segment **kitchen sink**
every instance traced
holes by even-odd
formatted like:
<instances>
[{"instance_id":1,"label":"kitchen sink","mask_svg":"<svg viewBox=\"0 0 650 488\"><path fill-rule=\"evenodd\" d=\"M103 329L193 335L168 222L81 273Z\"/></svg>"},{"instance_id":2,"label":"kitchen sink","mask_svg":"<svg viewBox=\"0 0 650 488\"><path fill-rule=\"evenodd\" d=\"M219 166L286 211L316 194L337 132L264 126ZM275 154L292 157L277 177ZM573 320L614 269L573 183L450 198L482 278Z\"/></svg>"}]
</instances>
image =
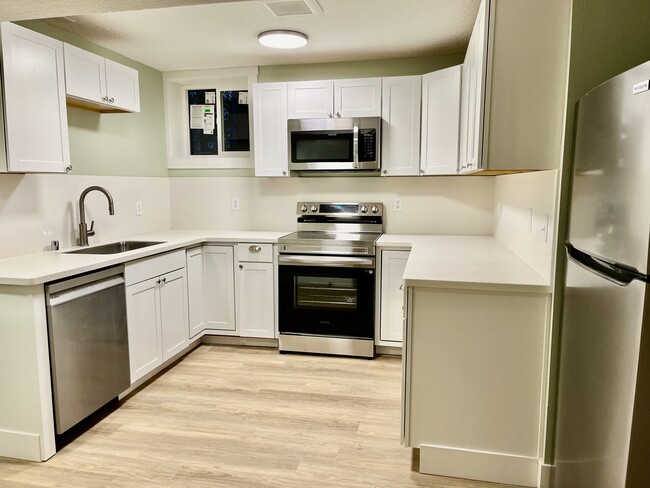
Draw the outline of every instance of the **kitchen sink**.
<instances>
[{"instance_id":1,"label":"kitchen sink","mask_svg":"<svg viewBox=\"0 0 650 488\"><path fill-rule=\"evenodd\" d=\"M118 242L95 246L82 248L77 250L65 252L67 254L96 254L100 255L107 254L116 254L143 248L163 243L166 241L121 241Z\"/></svg>"}]
</instances>

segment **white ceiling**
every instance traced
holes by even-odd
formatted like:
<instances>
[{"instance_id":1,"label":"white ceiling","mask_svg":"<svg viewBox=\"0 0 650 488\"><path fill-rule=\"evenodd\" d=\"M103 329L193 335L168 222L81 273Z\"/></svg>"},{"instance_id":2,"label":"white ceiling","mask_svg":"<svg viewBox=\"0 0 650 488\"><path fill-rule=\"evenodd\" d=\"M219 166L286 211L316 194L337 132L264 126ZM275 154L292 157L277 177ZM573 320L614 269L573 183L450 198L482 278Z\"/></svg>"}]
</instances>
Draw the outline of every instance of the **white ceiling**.
<instances>
[{"instance_id":1,"label":"white ceiling","mask_svg":"<svg viewBox=\"0 0 650 488\"><path fill-rule=\"evenodd\" d=\"M100 4L119 9L121 4L151 5L151 0L104 2L90 2L55 0L66 5L68 18L49 19L48 22L107 48L162 71L283 64L291 64L393 58L439 54L461 53L465 51L480 0L306 0L317 14L276 18L262 0L236 1L219 0L215 3L129 11L70 15L71 4ZM304 32L310 39L308 46L296 51L275 50L258 45L257 34L268 29L292 29ZM182 0L158 2L163 5L178 4ZM202 3L200 0L185 3Z\"/></svg>"}]
</instances>

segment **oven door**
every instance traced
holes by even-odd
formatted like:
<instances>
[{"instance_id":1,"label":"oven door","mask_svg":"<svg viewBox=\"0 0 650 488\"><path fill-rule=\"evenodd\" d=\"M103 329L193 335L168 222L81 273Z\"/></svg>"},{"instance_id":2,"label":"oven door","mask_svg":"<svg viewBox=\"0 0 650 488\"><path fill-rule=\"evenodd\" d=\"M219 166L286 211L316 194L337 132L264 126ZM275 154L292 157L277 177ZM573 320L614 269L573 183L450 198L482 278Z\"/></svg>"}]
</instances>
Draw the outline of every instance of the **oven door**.
<instances>
[{"instance_id":1,"label":"oven door","mask_svg":"<svg viewBox=\"0 0 650 488\"><path fill-rule=\"evenodd\" d=\"M345 338L372 339L374 335L375 285L375 259L370 258L302 255L281 255L279 259L279 333L284 334L293 334Z\"/></svg>"}]
</instances>

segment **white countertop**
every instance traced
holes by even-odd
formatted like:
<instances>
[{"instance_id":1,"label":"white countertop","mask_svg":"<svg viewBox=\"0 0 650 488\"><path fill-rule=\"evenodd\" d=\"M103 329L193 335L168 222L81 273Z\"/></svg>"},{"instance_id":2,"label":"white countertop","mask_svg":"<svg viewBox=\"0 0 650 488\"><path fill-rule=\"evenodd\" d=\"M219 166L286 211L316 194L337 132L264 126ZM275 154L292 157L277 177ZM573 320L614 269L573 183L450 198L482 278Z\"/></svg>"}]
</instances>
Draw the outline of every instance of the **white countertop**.
<instances>
[{"instance_id":1,"label":"white countertop","mask_svg":"<svg viewBox=\"0 0 650 488\"><path fill-rule=\"evenodd\" d=\"M127 237L119 240L152 241L165 241L164 243L136 250L111 255L65 254L65 252L79 248L71 248L56 252L42 252L0 259L0 285L36 285L109 266L139 259L149 256L202 243L219 242L239 242L276 243L279 238L292 232L203 230L170 230ZM92 246L104 244L95 241Z\"/></svg>"},{"instance_id":2,"label":"white countertop","mask_svg":"<svg viewBox=\"0 0 650 488\"><path fill-rule=\"evenodd\" d=\"M551 284L545 280L504 245L494 238L489 236L408 235L399 235L383 234L377 242L377 246L383 249L411 248L403 279L406 286L420 286L465 289L504 290L551 293Z\"/></svg>"}]
</instances>

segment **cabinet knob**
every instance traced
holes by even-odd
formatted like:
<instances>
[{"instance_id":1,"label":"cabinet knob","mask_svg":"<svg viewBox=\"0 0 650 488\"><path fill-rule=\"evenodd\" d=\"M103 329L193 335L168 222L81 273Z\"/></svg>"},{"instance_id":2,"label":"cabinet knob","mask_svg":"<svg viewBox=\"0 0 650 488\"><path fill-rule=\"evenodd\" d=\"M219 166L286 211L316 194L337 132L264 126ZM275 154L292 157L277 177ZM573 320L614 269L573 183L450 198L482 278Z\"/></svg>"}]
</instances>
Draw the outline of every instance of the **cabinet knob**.
<instances>
[{"instance_id":1,"label":"cabinet knob","mask_svg":"<svg viewBox=\"0 0 650 488\"><path fill-rule=\"evenodd\" d=\"M162 283L166 283L166 277L163 277L162 279Z\"/></svg>"},{"instance_id":2,"label":"cabinet knob","mask_svg":"<svg viewBox=\"0 0 650 488\"><path fill-rule=\"evenodd\" d=\"M425 170L424 169L420 169L420 174L424 175L425 174Z\"/></svg>"},{"instance_id":3,"label":"cabinet knob","mask_svg":"<svg viewBox=\"0 0 650 488\"><path fill-rule=\"evenodd\" d=\"M158 279L156 282L157 285L160 285L161 283L161 279Z\"/></svg>"},{"instance_id":4,"label":"cabinet knob","mask_svg":"<svg viewBox=\"0 0 650 488\"><path fill-rule=\"evenodd\" d=\"M333 116L332 112L328 112L328 114L327 114L329 118L332 118Z\"/></svg>"},{"instance_id":5,"label":"cabinet knob","mask_svg":"<svg viewBox=\"0 0 650 488\"><path fill-rule=\"evenodd\" d=\"M403 290L404 288L404 284L402 284L399 286L399 290Z\"/></svg>"},{"instance_id":6,"label":"cabinet knob","mask_svg":"<svg viewBox=\"0 0 650 488\"><path fill-rule=\"evenodd\" d=\"M382 171L383 174L387 174L387 170L385 169L383 170Z\"/></svg>"},{"instance_id":7,"label":"cabinet knob","mask_svg":"<svg viewBox=\"0 0 650 488\"><path fill-rule=\"evenodd\" d=\"M243 269L244 266L241 264L239 264L239 269Z\"/></svg>"},{"instance_id":8,"label":"cabinet knob","mask_svg":"<svg viewBox=\"0 0 650 488\"><path fill-rule=\"evenodd\" d=\"M114 98L112 97L108 100L109 102L110 103L114 103Z\"/></svg>"},{"instance_id":9,"label":"cabinet knob","mask_svg":"<svg viewBox=\"0 0 650 488\"><path fill-rule=\"evenodd\" d=\"M65 169L65 172L69 174L71 173L73 168L72 169L72 165L68 165Z\"/></svg>"},{"instance_id":10,"label":"cabinet knob","mask_svg":"<svg viewBox=\"0 0 650 488\"><path fill-rule=\"evenodd\" d=\"M285 175L288 173L286 171L282 171L282 174Z\"/></svg>"},{"instance_id":11,"label":"cabinet knob","mask_svg":"<svg viewBox=\"0 0 650 488\"><path fill-rule=\"evenodd\" d=\"M341 114L338 112L336 112L336 117L339 118L341 117Z\"/></svg>"},{"instance_id":12,"label":"cabinet knob","mask_svg":"<svg viewBox=\"0 0 650 488\"><path fill-rule=\"evenodd\" d=\"M103 96L102 99L102 101L107 102L109 101L109 97L107 96Z\"/></svg>"}]
</instances>

